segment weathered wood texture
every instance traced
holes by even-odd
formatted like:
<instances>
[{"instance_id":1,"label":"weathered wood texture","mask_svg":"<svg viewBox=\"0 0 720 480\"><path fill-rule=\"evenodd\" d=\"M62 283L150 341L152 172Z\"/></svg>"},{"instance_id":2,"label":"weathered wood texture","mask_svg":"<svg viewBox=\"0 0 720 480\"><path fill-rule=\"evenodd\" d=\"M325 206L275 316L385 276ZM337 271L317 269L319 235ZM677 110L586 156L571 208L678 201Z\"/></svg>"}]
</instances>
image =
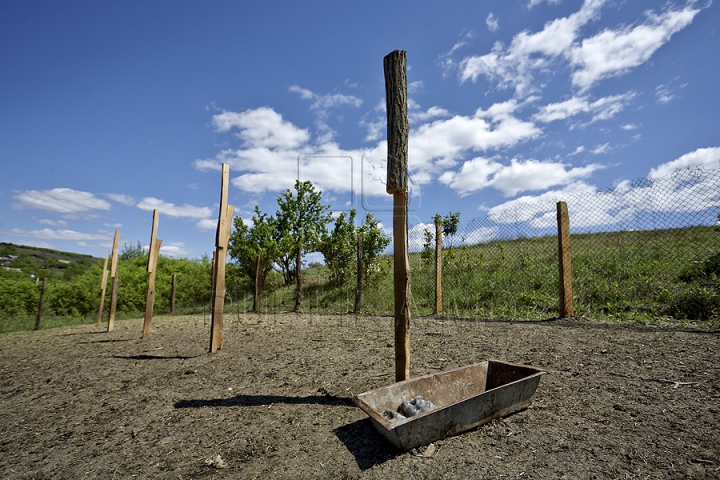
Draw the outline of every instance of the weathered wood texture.
<instances>
[{"instance_id":1,"label":"weathered wood texture","mask_svg":"<svg viewBox=\"0 0 720 480\"><path fill-rule=\"evenodd\" d=\"M113 331L116 312L119 285L118 262L118 251L119 245L120 231L118 228L115 233L111 257L111 264L110 275L113 280L111 291L111 301L109 315L107 332Z\"/></svg>"},{"instance_id":2,"label":"weathered wood texture","mask_svg":"<svg viewBox=\"0 0 720 480\"><path fill-rule=\"evenodd\" d=\"M408 116L406 67L407 51L397 50L387 55L384 59L384 69L386 93L387 120L388 130L387 134L388 148L387 175L386 191L390 194L408 191L408 140L410 126Z\"/></svg>"},{"instance_id":3,"label":"weathered wood texture","mask_svg":"<svg viewBox=\"0 0 720 480\"><path fill-rule=\"evenodd\" d=\"M154 208L153 215L150 244L149 243L147 270L149 274L148 279L148 286L146 300L146 306L142 334L142 338L146 338L150 332L155 296L155 283L157 263L160 246L162 240L156 238L159 216L159 210Z\"/></svg>"},{"instance_id":4,"label":"weathered wood texture","mask_svg":"<svg viewBox=\"0 0 720 480\"><path fill-rule=\"evenodd\" d=\"M154 252L154 260L155 264L149 274L148 281L148 288L146 300L146 305L143 328L142 334L142 338L145 338L149 335L153 313L155 296L155 285L157 265L156 265L159 252L162 243L162 239L157 239L152 243Z\"/></svg>"},{"instance_id":5,"label":"weathered wood texture","mask_svg":"<svg viewBox=\"0 0 720 480\"><path fill-rule=\"evenodd\" d=\"M101 324L102 318L106 293L108 274L109 273L107 269L108 264L109 252L106 253L103 266L103 270L101 284L101 295L99 308L97 322L98 328Z\"/></svg>"},{"instance_id":6,"label":"weathered wood texture","mask_svg":"<svg viewBox=\"0 0 720 480\"><path fill-rule=\"evenodd\" d=\"M408 221L407 217L408 197L408 147L409 125L407 100L406 52L398 50L391 53L384 58L384 67L386 90L388 151L387 164L387 192L393 194L394 281L395 321L395 359L396 381L407 380L410 375L410 355L409 330L411 318L410 309L410 279L411 275L408 252Z\"/></svg>"},{"instance_id":7,"label":"weathered wood texture","mask_svg":"<svg viewBox=\"0 0 720 480\"><path fill-rule=\"evenodd\" d=\"M222 339L223 322L224 300L226 289L225 283L226 261L234 207L228 204L229 170L229 165L222 164L221 194L218 223L216 238L216 248L214 256L213 280L212 313L209 351L213 353L222 348L223 338Z\"/></svg>"},{"instance_id":8,"label":"weathered wood texture","mask_svg":"<svg viewBox=\"0 0 720 480\"><path fill-rule=\"evenodd\" d=\"M355 300L354 313L359 314L361 309L362 289L363 269L362 259L363 257L363 241L362 236L358 235L357 238L357 282Z\"/></svg>"},{"instance_id":9,"label":"weathered wood texture","mask_svg":"<svg viewBox=\"0 0 720 480\"><path fill-rule=\"evenodd\" d=\"M44 298L46 289L46 278L43 278L42 283L37 314L36 316L36 320L34 328L36 331L40 329L41 320L43 307Z\"/></svg>"},{"instance_id":10,"label":"weathered wood texture","mask_svg":"<svg viewBox=\"0 0 720 480\"><path fill-rule=\"evenodd\" d=\"M568 317L573 315L572 280L572 270L570 248L570 226L567 202L557 202L557 209L558 236L559 278L559 302L560 318Z\"/></svg>"},{"instance_id":11,"label":"weathered wood texture","mask_svg":"<svg viewBox=\"0 0 720 480\"><path fill-rule=\"evenodd\" d=\"M434 313L437 314L442 312L442 223L435 223L435 237L436 241L435 250L435 264L436 268L435 277L435 300Z\"/></svg>"},{"instance_id":12,"label":"weathered wood texture","mask_svg":"<svg viewBox=\"0 0 720 480\"><path fill-rule=\"evenodd\" d=\"M172 277L171 291L170 306L170 313L173 314L175 313L175 309L176 287L176 280L177 274L173 274Z\"/></svg>"}]
</instances>

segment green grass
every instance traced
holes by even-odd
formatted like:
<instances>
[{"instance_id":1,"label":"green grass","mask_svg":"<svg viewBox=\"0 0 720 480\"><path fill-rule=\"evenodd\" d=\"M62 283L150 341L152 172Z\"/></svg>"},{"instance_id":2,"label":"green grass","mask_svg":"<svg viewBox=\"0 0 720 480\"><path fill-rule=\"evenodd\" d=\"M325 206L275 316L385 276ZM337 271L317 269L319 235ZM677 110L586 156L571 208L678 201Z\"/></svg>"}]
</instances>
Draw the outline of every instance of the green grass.
<instances>
[{"instance_id":1,"label":"green grass","mask_svg":"<svg viewBox=\"0 0 720 480\"><path fill-rule=\"evenodd\" d=\"M571 248L572 253L574 314L614 321L637 321L645 323L690 322L720 325L720 300L718 296L720 269L720 232L709 226L682 229L604 233L572 235ZM552 236L455 247L444 251L443 274L443 312L452 315L481 318L544 319L557 317L559 313L557 252L557 237ZM352 282L342 286L328 285L326 270L317 268L307 270L303 308L307 311L352 312L356 285ZM373 314L392 314L393 308L392 258L381 257L380 270L366 280L363 291L362 311ZM435 285L434 262L423 262L419 253L411 253L412 283L411 287L413 315L427 315L433 312ZM290 310L294 307L295 288L274 284L263 295L263 311Z\"/></svg>"},{"instance_id":2,"label":"green grass","mask_svg":"<svg viewBox=\"0 0 720 480\"><path fill-rule=\"evenodd\" d=\"M574 314L612 321L663 324L689 323L715 328L720 327L720 231L712 227L694 227L682 229L600 233L571 236ZM443 252L443 314L488 319L538 320L558 317L559 312L557 237L552 236L456 246ZM325 267L316 265L303 271L303 312L346 313L354 310L356 284L354 278L343 285L329 284L329 270ZM392 256L382 256L376 269L363 283L362 312L369 314L392 314L394 310ZM410 254L412 309L413 316L433 314L435 287L434 261L424 263L419 252ZM284 285L280 273L270 272L260 302L260 312L292 311L295 306L295 285ZM228 313L247 312L252 309L252 290L249 282L239 281L228 292L225 305ZM18 318L0 320L0 332L34 328L34 315ZM49 316L43 319L42 328L91 321ZM178 302L178 311L204 311L205 305L184 306Z\"/></svg>"}]
</instances>

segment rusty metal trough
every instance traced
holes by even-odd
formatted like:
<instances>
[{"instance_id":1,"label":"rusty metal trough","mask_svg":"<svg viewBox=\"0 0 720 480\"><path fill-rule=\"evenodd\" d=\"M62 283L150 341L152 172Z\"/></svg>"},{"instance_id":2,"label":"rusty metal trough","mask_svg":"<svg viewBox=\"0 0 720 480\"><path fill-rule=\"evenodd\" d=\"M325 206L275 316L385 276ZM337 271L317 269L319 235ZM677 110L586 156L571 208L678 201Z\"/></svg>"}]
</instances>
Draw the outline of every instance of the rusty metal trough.
<instances>
[{"instance_id":1,"label":"rusty metal trough","mask_svg":"<svg viewBox=\"0 0 720 480\"><path fill-rule=\"evenodd\" d=\"M404 451L464 432L497 418L512 414L528 407L535 392L541 376L547 372L534 367L492 360L476 364L414 378L357 395L353 399L354 403L368 414L377 430L393 444ZM434 403L437 408L408 418L392 419L382 413L387 410L396 411L402 402L410 400L419 395Z\"/></svg>"}]
</instances>

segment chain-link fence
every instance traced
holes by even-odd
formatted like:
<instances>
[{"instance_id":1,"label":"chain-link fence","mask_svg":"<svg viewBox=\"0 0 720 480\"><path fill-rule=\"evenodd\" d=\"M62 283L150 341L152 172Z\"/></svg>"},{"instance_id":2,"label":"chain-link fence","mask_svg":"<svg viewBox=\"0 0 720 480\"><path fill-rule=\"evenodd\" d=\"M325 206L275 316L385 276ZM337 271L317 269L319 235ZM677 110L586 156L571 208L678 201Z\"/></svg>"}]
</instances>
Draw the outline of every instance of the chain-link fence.
<instances>
[{"instance_id":1,"label":"chain-link fence","mask_svg":"<svg viewBox=\"0 0 720 480\"><path fill-rule=\"evenodd\" d=\"M442 238L440 290L436 278L435 225L430 223L411 226L408 233L412 275L411 292L413 315L442 313L464 317L530 319L553 318L559 316L559 285L557 203L566 202L569 212L574 314L600 318L618 317L643 321L666 318L716 321L720 315L720 170L679 170L671 176L621 183L609 190L593 189L520 198L491 209L484 215L461 225L455 234ZM354 278L343 285L330 285L325 275L304 275L303 310L307 312L345 313L354 311L357 287ZM394 310L392 244L362 281L361 311L370 314L392 314ZM270 280L260 299L260 312L289 310L294 308L295 289Z\"/></svg>"}]
</instances>

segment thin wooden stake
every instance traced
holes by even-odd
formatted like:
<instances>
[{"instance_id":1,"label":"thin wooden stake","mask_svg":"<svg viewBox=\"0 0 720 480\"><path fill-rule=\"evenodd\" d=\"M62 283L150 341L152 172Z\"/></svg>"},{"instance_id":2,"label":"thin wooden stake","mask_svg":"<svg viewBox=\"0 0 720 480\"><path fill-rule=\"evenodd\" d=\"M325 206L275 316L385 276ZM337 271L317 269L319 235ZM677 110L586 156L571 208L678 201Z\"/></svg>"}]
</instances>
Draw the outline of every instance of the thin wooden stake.
<instances>
[{"instance_id":1,"label":"thin wooden stake","mask_svg":"<svg viewBox=\"0 0 720 480\"><path fill-rule=\"evenodd\" d=\"M361 235L357 235L357 282L355 299L354 312L356 314L360 313L361 307L362 288L363 270L363 240Z\"/></svg>"},{"instance_id":2,"label":"thin wooden stake","mask_svg":"<svg viewBox=\"0 0 720 480\"><path fill-rule=\"evenodd\" d=\"M162 240L156 238L159 216L159 210L154 208L150 243L148 253L148 257L147 270L149 274L148 279L148 287L146 301L146 306L142 334L141 338L145 338L149 335L154 306L155 292L155 282L158 256L160 247Z\"/></svg>"},{"instance_id":3,"label":"thin wooden stake","mask_svg":"<svg viewBox=\"0 0 720 480\"><path fill-rule=\"evenodd\" d=\"M256 256L255 263L254 290L253 303L253 312L260 313L259 301L260 289L261 256L259 254Z\"/></svg>"},{"instance_id":4,"label":"thin wooden stake","mask_svg":"<svg viewBox=\"0 0 720 480\"><path fill-rule=\"evenodd\" d=\"M442 223L435 223L435 235L436 239L435 258L436 267L435 276L435 302L434 313L438 314L442 312Z\"/></svg>"},{"instance_id":5,"label":"thin wooden stake","mask_svg":"<svg viewBox=\"0 0 720 480\"><path fill-rule=\"evenodd\" d=\"M118 252L120 233L119 228L115 233L113 244L110 275L113 279L111 295L111 301L107 331L109 332L113 330L117 304L119 283L118 264Z\"/></svg>"},{"instance_id":6,"label":"thin wooden stake","mask_svg":"<svg viewBox=\"0 0 720 480\"><path fill-rule=\"evenodd\" d=\"M40 329L41 318L45 293L46 289L46 278L43 278L42 283L38 309L36 319L34 330L36 331Z\"/></svg>"},{"instance_id":7,"label":"thin wooden stake","mask_svg":"<svg viewBox=\"0 0 720 480\"><path fill-rule=\"evenodd\" d=\"M175 313L175 309L176 287L176 274L173 274L172 277L171 297L170 302L170 313L173 314Z\"/></svg>"},{"instance_id":8,"label":"thin wooden stake","mask_svg":"<svg viewBox=\"0 0 720 480\"><path fill-rule=\"evenodd\" d=\"M98 328L101 324L104 307L104 303L106 294L106 289L108 276L108 272L107 268L108 262L109 252L106 253L103 266L103 270L101 284L101 294L100 303L97 321Z\"/></svg>"},{"instance_id":9,"label":"thin wooden stake","mask_svg":"<svg viewBox=\"0 0 720 480\"><path fill-rule=\"evenodd\" d=\"M572 270L570 248L570 229L568 209L566 202L557 202L558 241L559 277L559 302L560 318L564 318L573 315L572 280Z\"/></svg>"},{"instance_id":10,"label":"thin wooden stake","mask_svg":"<svg viewBox=\"0 0 720 480\"><path fill-rule=\"evenodd\" d=\"M394 286L395 316L395 359L396 381L407 380L410 375L410 355L409 328L411 319L410 306L410 269L408 251L408 221L407 217L408 199L408 144L409 130L406 65L407 51L397 50L384 57L384 69L386 92L388 150L387 155L387 177L386 192L393 195Z\"/></svg>"}]
</instances>

